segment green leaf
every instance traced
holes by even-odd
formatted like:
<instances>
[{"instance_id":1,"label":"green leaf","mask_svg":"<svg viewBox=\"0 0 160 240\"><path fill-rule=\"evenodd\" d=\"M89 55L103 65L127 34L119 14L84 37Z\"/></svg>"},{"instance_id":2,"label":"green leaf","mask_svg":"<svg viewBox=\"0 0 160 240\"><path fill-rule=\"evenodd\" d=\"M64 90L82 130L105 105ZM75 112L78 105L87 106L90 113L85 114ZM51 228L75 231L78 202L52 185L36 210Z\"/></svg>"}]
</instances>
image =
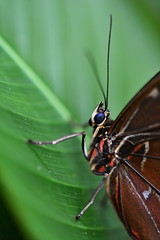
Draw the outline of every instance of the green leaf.
<instances>
[{"instance_id":1,"label":"green leaf","mask_svg":"<svg viewBox=\"0 0 160 240\"><path fill-rule=\"evenodd\" d=\"M91 174L88 164L84 159L81 150L81 141L80 137L61 143L55 146L34 146L26 143L26 139L45 140L51 140L72 133L77 130L72 126L71 121L86 122L96 105L102 98L93 73L85 57L85 51L90 49L96 60L102 83L105 87L107 34L109 25L109 13L113 14L113 26L111 47L109 107L114 118L138 89L159 70L160 54L159 40L160 34L159 26L160 20L158 9L159 1L146 2L140 1L116 1L111 4L107 1L50 1L36 0L32 1L8 0L1 0L0 5L0 99L0 110L1 114L0 129L0 172L1 194L17 226L24 238L33 239L57 240L66 239L123 239L127 238L109 203L105 210L100 203L104 193L103 191L78 223L72 219L88 201L101 179ZM8 240L11 226L8 219L6 223L8 230ZM16 232L12 231L16 239Z\"/></svg>"}]
</instances>

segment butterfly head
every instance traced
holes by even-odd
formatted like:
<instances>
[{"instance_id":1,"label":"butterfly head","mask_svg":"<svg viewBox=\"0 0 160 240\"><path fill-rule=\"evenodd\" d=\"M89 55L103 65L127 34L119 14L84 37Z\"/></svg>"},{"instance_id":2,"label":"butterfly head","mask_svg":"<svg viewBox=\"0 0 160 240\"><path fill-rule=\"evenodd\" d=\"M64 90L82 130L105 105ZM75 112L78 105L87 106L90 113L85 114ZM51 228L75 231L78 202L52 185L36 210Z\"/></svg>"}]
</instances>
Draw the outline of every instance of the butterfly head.
<instances>
[{"instance_id":1,"label":"butterfly head","mask_svg":"<svg viewBox=\"0 0 160 240\"><path fill-rule=\"evenodd\" d=\"M89 125L94 128L101 126L104 126L107 122L109 119L110 113L108 109L103 108L103 104L104 103L100 102L95 109L92 114L91 118L89 120Z\"/></svg>"}]
</instances>

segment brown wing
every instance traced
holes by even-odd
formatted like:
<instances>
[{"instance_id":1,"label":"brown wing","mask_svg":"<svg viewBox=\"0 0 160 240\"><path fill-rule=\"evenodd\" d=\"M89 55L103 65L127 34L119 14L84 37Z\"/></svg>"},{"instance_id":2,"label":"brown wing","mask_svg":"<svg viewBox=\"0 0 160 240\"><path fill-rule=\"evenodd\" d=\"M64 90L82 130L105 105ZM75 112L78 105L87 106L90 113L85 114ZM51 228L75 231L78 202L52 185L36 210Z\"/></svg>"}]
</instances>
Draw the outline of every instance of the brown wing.
<instances>
[{"instance_id":1,"label":"brown wing","mask_svg":"<svg viewBox=\"0 0 160 240\"><path fill-rule=\"evenodd\" d=\"M152 126L158 123L160 129L160 72L158 72L137 94L135 96L127 105L122 111L112 125L108 134L112 134L113 135L118 133L138 131L140 129L149 128L149 126Z\"/></svg>"},{"instance_id":2,"label":"brown wing","mask_svg":"<svg viewBox=\"0 0 160 240\"><path fill-rule=\"evenodd\" d=\"M138 93L129 103L125 108L120 114L111 127L109 134L113 135L116 134L122 134L120 142L121 146L116 154L122 157L121 165L123 162L124 158L132 168L140 174L152 185L158 190L160 196L160 72L154 76ZM128 145L132 142L131 149L128 149ZM125 135L128 138L125 142Z\"/></svg>"},{"instance_id":3,"label":"brown wing","mask_svg":"<svg viewBox=\"0 0 160 240\"><path fill-rule=\"evenodd\" d=\"M107 190L110 196L112 202L121 220L125 226L132 239L155 240L160 239L160 71L147 83L129 103L114 122L109 131L108 135L112 136L118 134L120 137L119 141L121 145L117 154L122 160L118 159L119 163L110 174L107 183ZM112 144L114 147L114 139ZM146 132L149 135L145 135Z\"/></svg>"},{"instance_id":4,"label":"brown wing","mask_svg":"<svg viewBox=\"0 0 160 240\"><path fill-rule=\"evenodd\" d=\"M160 239L160 198L154 190L144 181L142 181L141 177L135 173L128 167L122 164L115 168L108 179L107 186L107 191L114 206L121 220L132 239L147 240L156 240Z\"/></svg>"}]
</instances>

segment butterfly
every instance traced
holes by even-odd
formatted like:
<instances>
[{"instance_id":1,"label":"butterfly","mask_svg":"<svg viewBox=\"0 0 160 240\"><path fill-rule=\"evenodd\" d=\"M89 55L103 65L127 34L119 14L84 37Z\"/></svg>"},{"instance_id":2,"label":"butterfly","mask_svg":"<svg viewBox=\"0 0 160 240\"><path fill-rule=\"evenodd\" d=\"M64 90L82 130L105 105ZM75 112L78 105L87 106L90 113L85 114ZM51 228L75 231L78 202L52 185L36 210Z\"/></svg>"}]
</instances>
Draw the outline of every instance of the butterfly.
<instances>
[{"instance_id":1,"label":"butterfly","mask_svg":"<svg viewBox=\"0 0 160 240\"><path fill-rule=\"evenodd\" d=\"M75 218L77 220L82 216L87 209L93 202L100 189L105 185L109 197L120 219L131 238L139 240L155 240L160 239L160 71L133 97L133 98L121 112L114 122L111 120L109 111L107 107L107 102L108 94L105 98L104 103L100 102L94 110L88 124L93 128L93 133L89 149L87 151L85 140L86 133L84 131L68 135L53 141L40 141L28 140L28 143L41 145L44 144L56 144L60 142L77 136L82 135L82 150L85 157L89 163L91 171L95 174L103 176L102 180L91 198L89 202Z\"/></svg>"},{"instance_id":2,"label":"butterfly","mask_svg":"<svg viewBox=\"0 0 160 240\"><path fill-rule=\"evenodd\" d=\"M104 175L104 182L106 185L106 190L121 221L132 239L144 240L149 239L155 240L160 239L160 72L158 72L136 95L127 105L114 122L109 121L109 111L102 108L102 103L99 104L93 113L91 119L91 123L94 128L94 137L91 144L89 154L89 162L91 167L91 171L99 175Z\"/></svg>"}]
</instances>

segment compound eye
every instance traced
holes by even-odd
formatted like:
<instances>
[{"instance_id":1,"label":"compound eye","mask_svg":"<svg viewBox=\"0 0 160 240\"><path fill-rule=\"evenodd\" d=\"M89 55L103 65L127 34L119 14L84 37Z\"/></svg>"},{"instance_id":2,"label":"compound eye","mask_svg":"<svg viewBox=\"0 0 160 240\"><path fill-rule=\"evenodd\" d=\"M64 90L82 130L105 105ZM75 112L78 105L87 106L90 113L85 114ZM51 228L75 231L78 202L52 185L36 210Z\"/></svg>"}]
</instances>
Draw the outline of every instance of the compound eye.
<instances>
[{"instance_id":1,"label":"compound eye","mask_svg":"<svg viewBox=\"0 0 160 240\"><path fill-rule=\"evenodd\" d=\"M105 114L103 113L99 113L95 115L94 120L96 124L99 124L103 122L105 118Z\"/></svg>"}]
</instances>

